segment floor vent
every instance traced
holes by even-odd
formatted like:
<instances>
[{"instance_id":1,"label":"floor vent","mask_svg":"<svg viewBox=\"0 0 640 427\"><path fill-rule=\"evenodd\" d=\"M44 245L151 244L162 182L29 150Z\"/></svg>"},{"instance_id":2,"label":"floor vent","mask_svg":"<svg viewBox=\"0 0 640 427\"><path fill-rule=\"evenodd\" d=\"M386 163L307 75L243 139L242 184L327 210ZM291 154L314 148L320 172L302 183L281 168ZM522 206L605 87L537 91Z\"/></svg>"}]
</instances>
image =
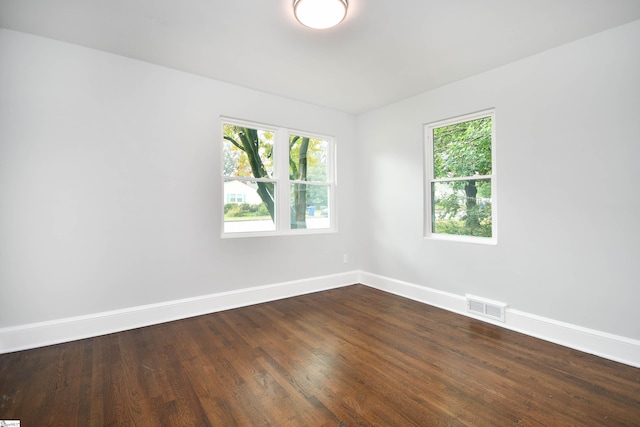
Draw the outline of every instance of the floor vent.
<instances>
[{"instance_id":1,"label":"floor vent","mask_svg":"<svg viewBox=\"0 0 640 427\"><path fill-rule=\"evenodd\" d=\"M480 315L500 321L505 323L505 311L507 304L490 300L483 298L470 295L466 295L467 305L467 311L471 313Z\"/></svg>"}]
</instances>

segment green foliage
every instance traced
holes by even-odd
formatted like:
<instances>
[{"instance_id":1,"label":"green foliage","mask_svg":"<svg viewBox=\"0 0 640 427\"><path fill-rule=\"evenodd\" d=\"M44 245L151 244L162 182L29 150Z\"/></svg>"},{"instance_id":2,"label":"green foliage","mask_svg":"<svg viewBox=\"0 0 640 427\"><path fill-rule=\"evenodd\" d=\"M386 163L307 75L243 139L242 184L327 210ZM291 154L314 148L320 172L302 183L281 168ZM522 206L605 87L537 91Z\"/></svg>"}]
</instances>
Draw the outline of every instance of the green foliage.
<instances>
[{"instance_id":1,"label":"green foliage","mask_svg":"<svg viewBox=\"0 0 640 427\"><path fill-rule=\"evenodd\" d=\"M435 233L475 236L491 237L491 180L478 177L492 174L492 117L477 119L445 126L433 129L433 156L434 178L441 181L432 185ZM470 178L465 180L446 180L453 178Z\"/></svg>"},{"instance_id":2,"label":"green foliage","mask_svg":"<svg viewBox=\"0 0 640 427\"><path fill-rule=\"evenodd\" d=\"M273 158L274 134L269 131L248 128L231 124L223 124L223 172L224 176L239 177L268 178L273 177ZM289 142L289 178L294 181L327 182L327 165L328 143L322 140L306 137L291 135ZM292 211L291 222L292 228L306 228L306 210L308 205L328 206L328 192L326 186L297 183L292 184ZM257 181L257 192L263 202L261 206L265 206L271 218L275 219L274 183ZM250 216L254 213L243 205L229 206L225 204L225 216L233 217Z\"/></svg>"},{"instance_id":3,"label":"green foliage","mask_svg":"<svg viewBox=\"0 0 640 427\"><path fill-rule=\"evenodd\" d=\"M492 166L492 156L491 152L492 142L492 124L491 117L478 119L437 128L433 130L434 174L435 179L441 178L468 177L475 175L486 175L491 174Z\"/></svg>"},{"instance_id":4,"label":"green foliage","mask_svg":"<svg viewBox=\"0 0 640 427\"><path fill-rule=\"evenodd\" d=\"M480 206L476 205L476 207L470 211L455 216L441 215L436 214L435 221L435 233L446 234L485 237L492 237L492 218L490 205Z\"/></svg>"},{"instance_id":5,"label":"green foliage","mask_svg":"<svg viewBox=\"0 0 640 427\"><path fill-rule=\"evenodd\" d=\"M302 137L295 135L291 135L289 143L289 176L291 180L315 181L324 182L327 178L327 141L312 138Z\"/></svg>"},{"instance_id":6,"label":"green foliage","mask_svg":"<svg viewBox=\"0 0 640 427\"><path fill-rule=\"evenodd\" d=\"M224 207L224 214L225 218L259 217L269 216L269 212L264 204L231 203L227 203Z\"/></svg>"},{"instance_id":7,"label":"green foliage","mask_svg":"<svg viewBox=\"0 0 640 427\"><path fill-rule=\"evenodd\" d=\"M223 124L224 153L224 175L229 176L264 178L270 178L273 171L273 132L260 130L229 124ZM275 219L275 195L273 182L257 182L257 192L266 207L271 218Z\"/></svg>"},{"instance_id":8,"label":"green foliage","mask_svg":"<svg viewBox=\"0 0 640 427\"><path fill-rule=\"evenodd\" d=\"M329 207L328 199L329 191L327 186L321 185L307 185L307 206L324 207Z\"/></svg>"},{"instance_id":9,"label":"green foliage","mask_svg":"<svg viewBox=\"0 0 640 427\"><path fill-rule=\"evenodd\" d=\"M328 145L326 141L291 134L289 142L289 178L294 181L321 182L327 182L327 163ZM306 208L310 205L317 206L328 206L328 199L327 187L319 185L294 183L292 187L291 228L306 228Z\"/></svg>"},{"instance_id":10,"label":"green foliage","mask_svg":"<svg viewBox=\"0 0 640 427\"><path fill-rule=\"evenodd\" d=\"M224 176L230 176L268 178L272 175L273 167L273 140L274 136L272 132L264 130L253 129L229 124L223 124L223 136L225 141L224 148Z\"/></svg>"}]
</instances>

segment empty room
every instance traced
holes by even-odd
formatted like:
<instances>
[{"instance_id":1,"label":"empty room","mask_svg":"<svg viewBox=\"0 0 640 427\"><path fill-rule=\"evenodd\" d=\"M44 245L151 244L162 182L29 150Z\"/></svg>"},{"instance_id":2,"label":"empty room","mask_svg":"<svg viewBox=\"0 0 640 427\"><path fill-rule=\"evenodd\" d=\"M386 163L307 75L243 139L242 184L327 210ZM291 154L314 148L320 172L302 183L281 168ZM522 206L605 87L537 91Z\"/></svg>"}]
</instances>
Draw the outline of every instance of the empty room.
<instances>
[{"instance_id":1,"label":"empty room","mask_svg":"<svg viewBox=\"0 0 640 427\"><path fill-rule=\"evenodd\" d=\"M640 3L636 0L430 0L401 2L380 0L0 0L0 424L10 426L568 426L640 426L640 175Z\"/></svg>"}]
</instances>

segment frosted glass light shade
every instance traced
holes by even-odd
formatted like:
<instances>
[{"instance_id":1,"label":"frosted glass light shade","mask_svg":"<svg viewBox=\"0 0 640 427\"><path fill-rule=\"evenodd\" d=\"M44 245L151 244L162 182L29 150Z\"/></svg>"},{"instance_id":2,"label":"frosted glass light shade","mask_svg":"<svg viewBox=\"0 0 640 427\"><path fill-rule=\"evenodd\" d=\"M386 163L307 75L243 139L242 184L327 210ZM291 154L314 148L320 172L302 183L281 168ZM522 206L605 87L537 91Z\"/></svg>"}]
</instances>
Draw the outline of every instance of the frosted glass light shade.
<instances>
[{"instance_id":1,"label":"frosted glass light shade","mask_svg":"<svg viewBox=\"0 0 640 427\"><path fill-rule=\"evenodd\" d=\"M347 0L294 0L294 14L299 22L308 27L316 29L324 29L332 27L336 25L342 21L346 15L348 5Z\"/></svg>"}]
</instances>

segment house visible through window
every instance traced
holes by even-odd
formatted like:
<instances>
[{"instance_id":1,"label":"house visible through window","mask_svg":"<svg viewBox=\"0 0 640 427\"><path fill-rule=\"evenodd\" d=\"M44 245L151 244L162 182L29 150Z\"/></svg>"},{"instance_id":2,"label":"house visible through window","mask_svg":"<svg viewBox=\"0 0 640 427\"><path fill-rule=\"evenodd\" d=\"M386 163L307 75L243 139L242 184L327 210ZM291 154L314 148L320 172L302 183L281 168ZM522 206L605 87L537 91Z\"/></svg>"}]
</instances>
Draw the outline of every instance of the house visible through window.
<instances>
[{"instance_id":1,"label":"house visible through window","mask_svg":"<svg viewBox=\"0 0 640 427\"><path fill-rule=\"evenodd\" d=\"M426 236L455 240L496 243L496 218L495 161L494 111L492 110L425 125L426 145L426 168L427 172L426 193Z\"/></svg>"},{"instance_id":2,"label":"house visible through window","mask_svg":"<svg viewBox=\"0 0 640 427\"><path fill-rule=\"evenodd\" d=\"M222 132L224 203L224 216L223 235L229 236L250 235L264 235L326 231L333 230L332 212L334 193L333 164L334 147L332 138L279 128L223 119Z\"/></svg>"},{"instance_id":3,"label":"house visible through window","mask_svg":"<svg viewBox=\"0 0 640 427\"><path fill-rule=\"evenodd\" d=\"M246 199L246 193L239 194L233 193L229 193L227 192L227 188L225 185L225 195L226 203L245 203ZM246 189L247 187L247 192L249 192L256 191L245 185Z\"/></svg>"}]
</instances>

